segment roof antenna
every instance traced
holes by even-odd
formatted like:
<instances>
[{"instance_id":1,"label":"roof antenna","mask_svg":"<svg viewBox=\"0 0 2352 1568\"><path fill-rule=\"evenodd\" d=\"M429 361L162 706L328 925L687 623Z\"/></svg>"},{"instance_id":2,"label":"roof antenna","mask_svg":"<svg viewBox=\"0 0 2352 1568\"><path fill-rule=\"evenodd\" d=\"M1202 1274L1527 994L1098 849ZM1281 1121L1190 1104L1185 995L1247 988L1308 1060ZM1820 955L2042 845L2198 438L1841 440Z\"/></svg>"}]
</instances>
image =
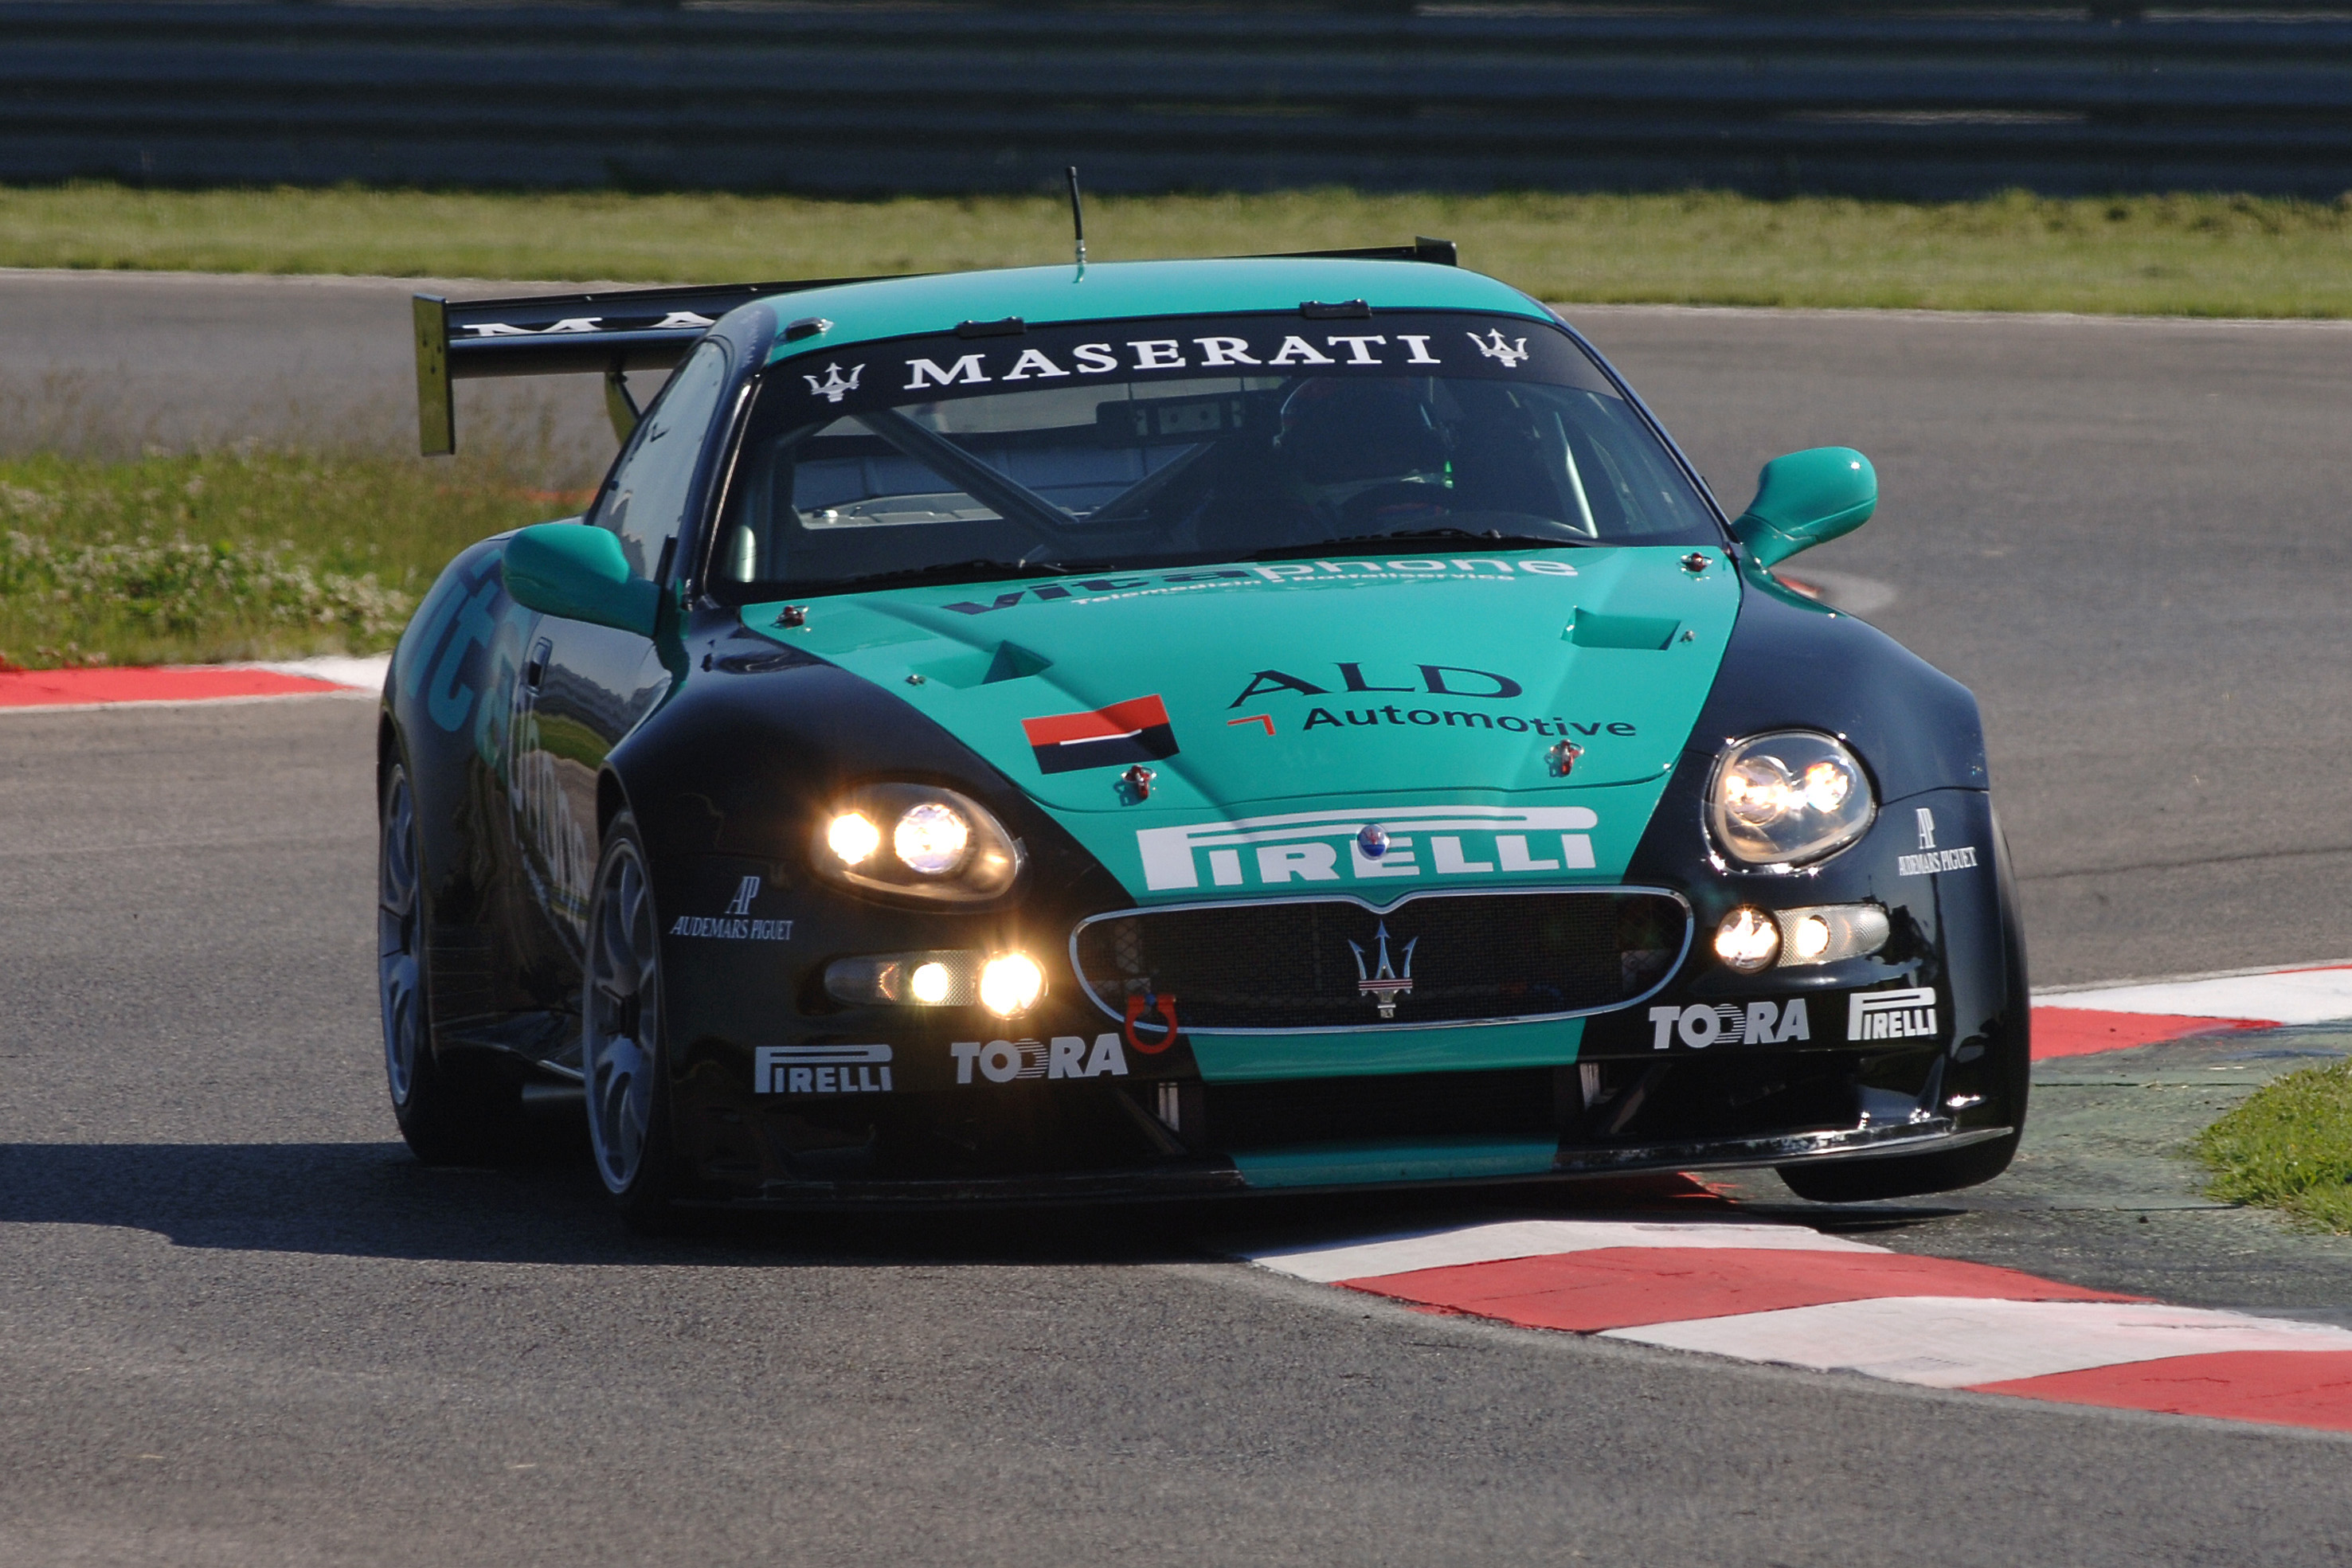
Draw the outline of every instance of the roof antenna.
<instances>
[{"instance_id":1,"label":"roof antenna","mask_svg":"<svg viewBox=\"0 0 2352 1568\"><path fill-rule=\"evenodd\" d=\"M1082 271L1087 259L1087 250L1084 234L1083 210L1077 167L1072 164L1066 171L1074 225L1076 259L1076 265Z\"/></svg>"}]
</instances>

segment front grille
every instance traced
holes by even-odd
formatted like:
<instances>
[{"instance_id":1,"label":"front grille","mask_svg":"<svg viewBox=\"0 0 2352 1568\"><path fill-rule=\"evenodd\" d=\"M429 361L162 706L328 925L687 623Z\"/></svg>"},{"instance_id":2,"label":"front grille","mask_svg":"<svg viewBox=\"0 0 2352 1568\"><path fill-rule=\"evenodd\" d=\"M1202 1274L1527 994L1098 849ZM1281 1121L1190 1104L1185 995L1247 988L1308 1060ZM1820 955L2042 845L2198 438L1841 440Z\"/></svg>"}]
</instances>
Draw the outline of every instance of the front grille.
<instances>
[{"instance_id":1,"label":"front grille","mask_svg":"<svg viewBox=\"0 0 2352 1568\"><path fill-rule=\"evenodd\" d=\"M1360 1029L1497 1020L1598 1011L1634 1002L1663 982L1685 948L1690 917L1683 902L1670 894L1623 891L1584 891L1517 894L1430 895L1408 900L1382 915L1345 898L1142 911L1098 918L1081 926L1073 943L1074 963L1093 1000L1112 1017L1124 1019L1138 1001L1153 1010L1171 1003L1180 1029L1192 1032ZM1383 931L1388 967L1381 968Z\"/></svg>"}]
</instances>

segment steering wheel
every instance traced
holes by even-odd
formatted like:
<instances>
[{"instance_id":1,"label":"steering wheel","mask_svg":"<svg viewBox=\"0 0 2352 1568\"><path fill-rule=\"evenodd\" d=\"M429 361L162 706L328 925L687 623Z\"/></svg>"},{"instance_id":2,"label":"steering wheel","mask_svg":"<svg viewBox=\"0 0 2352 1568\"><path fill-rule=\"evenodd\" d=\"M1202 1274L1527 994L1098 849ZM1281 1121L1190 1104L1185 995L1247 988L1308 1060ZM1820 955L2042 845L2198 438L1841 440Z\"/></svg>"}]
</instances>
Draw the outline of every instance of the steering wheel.
<instances>
[{"instance_id":1,"label":"steering wheel","mask_svg":"<svg viewBox=\"0 0 2352 1568\"><path fill-rule=\"evenodd\" d=\"M1341 503L1337 511L1343 528L1349 534L1393 530L1402 528L1424 527L1450 516L1454 508L1450 493L1434 485L1407 481L1388 481L1362 490Z\"/></svg>"}]
</instances>

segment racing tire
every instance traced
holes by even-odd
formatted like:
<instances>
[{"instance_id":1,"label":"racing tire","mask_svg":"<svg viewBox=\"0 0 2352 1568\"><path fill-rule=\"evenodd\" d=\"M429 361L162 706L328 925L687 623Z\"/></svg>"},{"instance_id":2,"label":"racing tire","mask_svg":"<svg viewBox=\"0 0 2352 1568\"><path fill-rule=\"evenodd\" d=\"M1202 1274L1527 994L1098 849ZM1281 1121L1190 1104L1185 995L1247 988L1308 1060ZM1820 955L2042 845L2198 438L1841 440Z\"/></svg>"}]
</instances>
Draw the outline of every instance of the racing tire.
<instances>
[{"instance_id":1,"label":"racing tire","mask_svg":"<svg viewBox=\"0 0 2352 1568\"><path fill-rule=\"evenodd\" d=\"M520 1089L480 1062L439 1051L432 1030L430 957L426 941L425 880L414 791L404 763L394 763L385 778L380 812L379 895L379 989L388 1092L403 1138L419 1160L429 1166L494 1164L511 1151L520 1122Z\"/></svg>"},{"instance_id":2,"label":"racing tire","mask_svg":"<svg viewBox=\"0 0 2352 1568\"><path fill-rule=\"evenodd\" d=\"M681 1193L670 1123L658 925L645 850L632 814L623 810L608 827L590 905L587 945L583 965L582 1040L588 1128L596 1169L625 1223L641 1234L671 1234L681 1228L673 1202Z\"/></svg>"}]
</instances>

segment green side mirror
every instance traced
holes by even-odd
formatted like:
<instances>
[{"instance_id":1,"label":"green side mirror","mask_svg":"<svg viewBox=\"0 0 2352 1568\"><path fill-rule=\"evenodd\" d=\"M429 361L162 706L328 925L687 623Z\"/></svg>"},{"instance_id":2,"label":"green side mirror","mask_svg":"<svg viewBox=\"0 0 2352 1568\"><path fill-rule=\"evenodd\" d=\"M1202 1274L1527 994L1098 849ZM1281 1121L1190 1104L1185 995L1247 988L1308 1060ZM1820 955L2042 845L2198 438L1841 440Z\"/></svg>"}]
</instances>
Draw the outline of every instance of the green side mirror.
<instances>
[{"instance_id":1,"label":"green side mirror","mask_svg":"<svg viewBox=\"0 0 2352 1568\"><path fill-rule=\"evenodd\" d=\"M1877 487L1874 467L1862 453L1845 447L1825 447L1792 453L1771 460L1760 470L1758 490L1748 509L1732 524L1732 532L1748 548L1757 564L1768 568L1801 551L1854 530L1870 518L1876 506Z\"/></svg>"},{"instance_id":2,"label":"green side mirror","mask_svg":"<svg viewBox=\"0 0 2352 1568\"><path fill-rule=\"evenodd\" d=\"M603 528L567 521L524 527L504 547L502 559L506 590L516 601L546 614L617 628L651 638L656 632L660 591L655 583L633 575L616 536Z\"/></svg>"}]
</instances>

